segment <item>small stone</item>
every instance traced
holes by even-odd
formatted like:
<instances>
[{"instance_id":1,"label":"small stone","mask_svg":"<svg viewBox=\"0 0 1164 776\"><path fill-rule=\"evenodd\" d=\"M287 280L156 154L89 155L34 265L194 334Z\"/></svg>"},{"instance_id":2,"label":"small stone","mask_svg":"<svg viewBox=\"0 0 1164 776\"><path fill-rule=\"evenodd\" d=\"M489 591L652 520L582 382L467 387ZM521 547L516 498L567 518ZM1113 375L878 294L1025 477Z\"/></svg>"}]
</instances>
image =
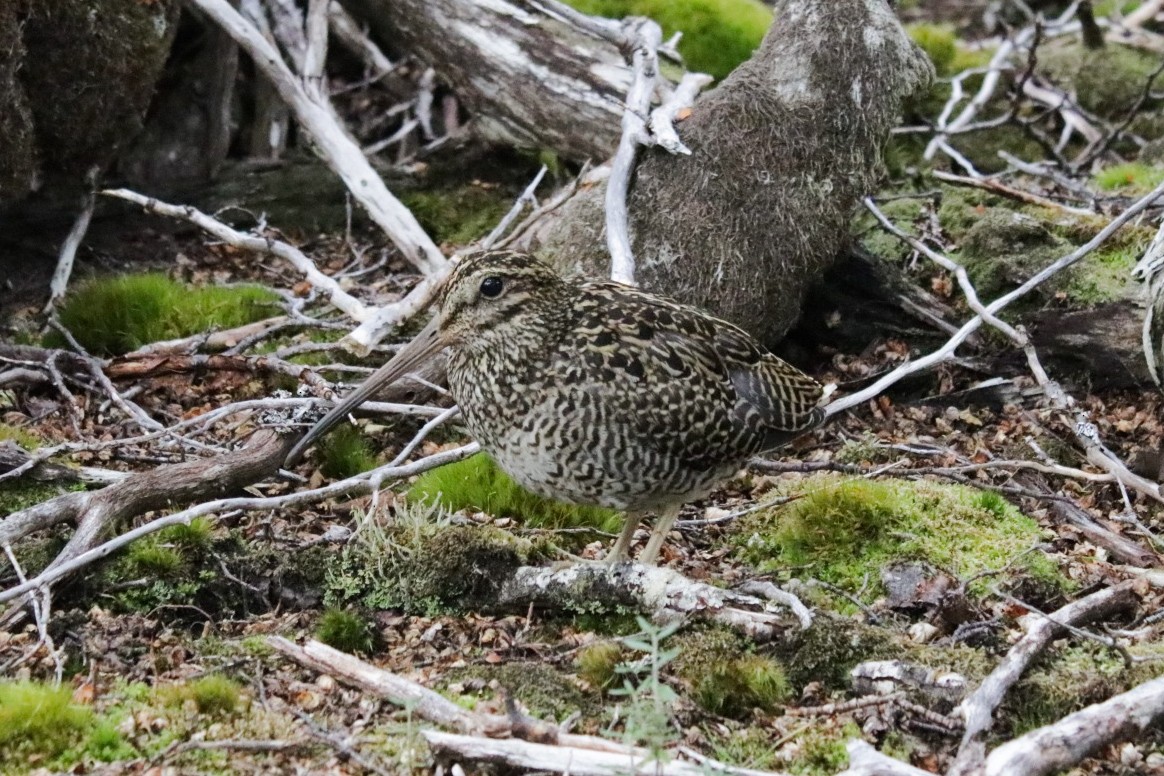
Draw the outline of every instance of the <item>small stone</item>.
<instances>
[{"instance_id":1,"label":"small stone","mask_svg":"<svg viewBox=\"0 0 1164 776\"><path fill-rule=\"evenodd\" d=\"M316 686L325 693L330 693L335 690L337 684L335 679L329 675L321 674L316 681Z\"/></svg>"},{"instance_id":2,"label":"small stone","mask_svg":"<svg viewBox=\"0 0 1164 776\"><path fill-rule=\"evenodd\" d=\"M916 643L921 644L929 643L939 632L939 629L931 623L923 622L919 622L912 625L908 631L910 639Z\"/></svg>"}]
</instances>

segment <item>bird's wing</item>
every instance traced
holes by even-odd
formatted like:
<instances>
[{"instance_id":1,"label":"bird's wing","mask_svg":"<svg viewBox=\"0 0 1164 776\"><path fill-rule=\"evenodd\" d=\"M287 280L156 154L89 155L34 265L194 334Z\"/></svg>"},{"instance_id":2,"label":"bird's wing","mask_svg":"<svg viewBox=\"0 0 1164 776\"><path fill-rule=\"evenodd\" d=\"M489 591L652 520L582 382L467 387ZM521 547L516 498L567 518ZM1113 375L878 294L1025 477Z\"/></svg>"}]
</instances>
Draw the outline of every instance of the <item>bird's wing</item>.
<instances>
[{"instance_id":1,"label":"bird's wing","mask_svg":"<svg viewBox=\"0 0 1164 776\"><path fill-rule=\"evenodd\" d=\"M770 449L819 423L824 414L816 407L824 392L820 383L763 349L745 331L696 309L616 284L593 284L602 288L595 296L626 312L620 317L601 310L582 320L581 330L601 329L599 336L588 336L590 343L597 343L610 379L639 396L631 419L639 434L660 449L698 466L739 455L741 448Z\"/></svg>"}]
</instances>

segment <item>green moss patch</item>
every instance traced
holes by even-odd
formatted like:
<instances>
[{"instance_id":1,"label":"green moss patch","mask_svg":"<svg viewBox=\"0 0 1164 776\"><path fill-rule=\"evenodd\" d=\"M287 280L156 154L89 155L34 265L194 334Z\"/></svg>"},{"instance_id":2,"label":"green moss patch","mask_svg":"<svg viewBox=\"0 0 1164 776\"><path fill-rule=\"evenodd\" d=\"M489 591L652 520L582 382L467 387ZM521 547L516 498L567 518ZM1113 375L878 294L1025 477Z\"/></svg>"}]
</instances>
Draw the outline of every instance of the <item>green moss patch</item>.
<instances>
[{"instance_id":1,"label":"green moss patch","mask_svg":"<svg viewBox=\"0 0 1164 776\"><path fill-rule=\"evenodd\" d=\"M69 687L57 687L35 682L0 682L0 765L8 772L14 772L15 766L57 757L79 742L93 725L94 715L91 709L72 703Z\"/></svg>"},{"instance_id":2,"label":"green moss patch","mask_svg":"<svg viewBox=\"0 0 1164 776\"><path fill-rule=\"evenodd\" d=\"M742 522L736 537L745 558L765 571L798 566L798 574L818 578L854 593L863 589L862 599L870 603L885 592L880 582L882 570L903 561L922 561L963 579L983 571L1001 569L1042 540L1043 534L1037 523L1010 505L972 489L932 482L848 480L830 476L814 476L805 480L795 489L804 496L778 511L761 510ZM1068 584L1052 560L1036 551L1020 558L1009 573L1022 577L1032 577L1060 590Z\"/></svg>"},{"instance_id":3,"label":"green moss patch","mask_svg":"<svg viewBox=\"0 0 1164 776\"><path fill-rule=\"evenodd\" d=\"M91 708L73 703L69 686L57 687L45 683L24 681L0 681L0 773L27 773L31 767L66 769L80 760L110 761L132 756L135 752L110 722L97 716Z\"/></svg>"},{"instance_id":4,"label":"green moss patch","mask_svg":"<svg viewBox=\"0 0 1164 776\"><path fill-rule=\"evenodd\" d=\"M607 509L572 505L550 500L527 491L512 480L486 454L480 454L427 472L416 481L407 494L408 500L436 504L450 511L469 509L483 511L496 517L509 517L519 519L524 526L532 528L556 528L589 527L608 532L617 532L623 523L620 513Z\"/></svg>"},{"instance_id":5,"label":"green moss patch","mask_svg":"<svg viewBox=\"0 0 1164 776\"><path fill-rule=\"evenodd\" d=\"M652 18L661 25L665 38L682 31L683 35L678 48L689 70L707 73L718 79L724 77L749 57L762 40L772 22L772 10L757 0L567 0L568 4L586 13L612 18L623 18L629 16L644 16Z\"/></svg>"},{"instance_id":6,"label":"green moss patch","mask_svg":"<svg viewBox=\"0 0 1164 776\"><path fill-rule=\"evenodd\" d=\"M1164 673L1164 655L1158 647L1134 647L1130 650L1134 655L1150 658L1127 667L1119 654L1093 642L1085 642L1061 646L1042 655L1004 701L1000 716L1011 727L1010 736L1017 736L1030 730L1056 721L1091 704L1102 702Z\"/></svg>"},{"instance_id":7,"label":"green moss patch","mask_svg":"<svg viewBox=\"0 0 1164 776\"><path fill-rule=\"evenodd\" d=\"M352 477L374 468L378 462L370 441L360 429L349 424L341 424L318 445L318 454L320 461L320 469L325 476L338 479Z\"/></svg>"},{"instance_id":8,"label":"green moss patch","mask_svg":"<svg viewBox=\"0 0 1164 776\"><path fill-rule=\"evenodd\" d=\"M1095 179L1096 183L1101 189L1109 191L1117 191L1133 196L1145 194L1157 186L1164 182L1164 165L1151 165L1140 163L1126 163L1108 167L1096 174Z\"/></svg>"},{"instance_id":9,"label":"green moss patch","mask_svg":"<svg viewBox=\"0 0 1164 776\"><path fill-rule=\"evenodd\" d=\"M272 314L277 297L271 292L258 286L213 286L193 287L177 282L162 274L149 273L96 279L83 284L69 296L58 311L61 322L88 351L101 356L120 355L153 342L183 337L210 330L231 328L266 318ZM58 348L66 344L56 331L46 335L46 344Z\"/></svg>"},{"instance_id":10,"label":"green moss patch","mask_svg":"<svg viewBox=\"0 0 1164 776\"><path fill-rule=\"evenodd\" d=\"M240 684L229 678L216 673L186 682L162 687L155 692L162 705L180 707L189 704L200 714L213 717L230 717L243 708L245 701Z\"/></svg>"},{"instance_id":11,"label":"green moss patch","mask_svg":"<svg viewBox=\"0 0 1164 776\"><path fill-rule=\"evenodd\" d=\"M704 710L724 716L741 717L756 709L772 712L793 695L782 666L770 657L755 654L753 646L733 632L720 628L709 628L678 635L673 645L679 652L671 665L674 672L691 687L691 696Z\"/></svg>"},{"instance_id":12,"label":"green moss patch","mask_svg":"<svg viewBox=\"0 0 1164 776\"><path fill-rule=\"evenodd\" d=\"M1123 119L1137 104L1144 92L1149 79L1159 66L1159 57L1127 46L1109 44L1099 50L1090 50L1077 43L1066 43L1040 48L1040 67L1077 99L1081 108L1109 119Z\"/></svg>"},{"instance_id":13,"label":"green moss patch","mask_svg":"<svg viewBox=\"0 0 1164 776\"><path fill-rule=\"evenodd\" d=\"M320 641L344 652L370 654L375 644L375 631L366 619L350 611L337 609L329 609L324 613L316 627L315 636Z\"/></svg>"}]
</instances>

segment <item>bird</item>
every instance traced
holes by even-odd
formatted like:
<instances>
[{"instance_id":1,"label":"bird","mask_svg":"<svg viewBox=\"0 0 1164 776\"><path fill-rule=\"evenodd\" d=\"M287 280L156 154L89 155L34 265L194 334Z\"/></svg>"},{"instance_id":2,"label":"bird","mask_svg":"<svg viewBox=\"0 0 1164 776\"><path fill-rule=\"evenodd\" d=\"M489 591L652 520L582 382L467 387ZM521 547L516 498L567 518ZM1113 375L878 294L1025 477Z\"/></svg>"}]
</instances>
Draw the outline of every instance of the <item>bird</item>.
<instances>
[{"instance_id":1,"label":"bird","mask_svg":"<svg viewBox=\"0 0 1164 776\"><path fill-rule=\"evenodd\" d=\"M742 329L696 308L616 282L566 278L529 253L493 250L460 258L435 294L437 312L421 332L306 433L289 454L286 465L292 467L310 445L378 391L412 371L442 349L446 349L448 385L469 432L510 478L534 493L563 502L622 510L628 517L606 560L611 566L626 561L637 527L652 511L658 518L637 562L652 566L684 503L704 497L758 453L776 449L822 423L826 389L820 382L769 352Z\"/></svg>"}]
</instances>

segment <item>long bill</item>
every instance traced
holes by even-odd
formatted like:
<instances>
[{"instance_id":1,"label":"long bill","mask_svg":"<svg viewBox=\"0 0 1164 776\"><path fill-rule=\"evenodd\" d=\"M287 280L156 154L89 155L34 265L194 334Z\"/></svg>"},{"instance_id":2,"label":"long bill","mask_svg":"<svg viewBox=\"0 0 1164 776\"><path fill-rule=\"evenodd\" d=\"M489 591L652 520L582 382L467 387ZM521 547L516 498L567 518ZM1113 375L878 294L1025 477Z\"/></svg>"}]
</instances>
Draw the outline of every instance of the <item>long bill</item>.
<instances>
[{"instance_id":1,"label":"long bill","mask_svg":"<svg viewBox=\"0 0 1164 776\"><path fill-rule=\"evenodd\" d=\"M444 342L439 332L439 315L434 315L432 319L417 336L394 355L392 359L371 375L356 389L313 426L288 454L284 465L288 468L295 465L309 446L338 424L383 387L391 384L412 371L444 346Z\"/></svg>"}]
</instances>

